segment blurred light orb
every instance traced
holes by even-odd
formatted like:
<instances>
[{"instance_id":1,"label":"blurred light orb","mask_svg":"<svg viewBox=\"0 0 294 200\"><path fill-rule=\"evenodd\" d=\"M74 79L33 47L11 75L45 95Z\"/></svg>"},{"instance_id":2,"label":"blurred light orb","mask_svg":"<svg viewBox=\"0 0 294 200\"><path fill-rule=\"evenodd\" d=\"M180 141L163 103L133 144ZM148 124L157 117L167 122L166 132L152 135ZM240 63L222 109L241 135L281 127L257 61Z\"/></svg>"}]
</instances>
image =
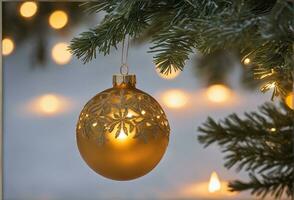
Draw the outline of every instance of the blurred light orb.
<instances>
[{"instance_id":1,"label":"blurred light orb","mask_svg":"<svg viewBox=\"0 0 294 200\"><path fill-rule=\"evenodd\" d=\"M57 43L52 49L51 56L52 54L52 59L58 64L63 65L69 63L69 62L71 59L71 55L69 51L68 50L68 44L66 43Z\"/></svg>"},{"instance_id":2,"label":"blurred light orb","mask_svg":"<svg viewBox=\"0 0 294 200\"><path fill-rule=\"evenodd\" d=\"M176 70L176 71L172 69L171 73L165 74L160 72L160 68L158 68L157 64L155 68L157 73L161 78L169 80L176 78L181 72L180 70Z\"/></svg>"},{"instance_id":3,"label":"blurred light orb","mask_svg":"<svg viewBox=\"0 0 294 200\"><path fill-rule=\"evenodd\" d=\"M2 41L2 55L6 56L7 55L11 54L13 52L14 48L14 43L12 39L8 38L4 38Z\"/></svg>"},{"instance_id":4,"label":"blurred light orb","mask_svg":"<svg viewBox=\"0 0 294 200\"><path fill-rule=\"evenodd\" d=\"M294 97L294 92L289 94L288 94L286 98L285 97L285 102L288 107L292 109L294 109L294 101L293 103L294 100L293 95Z\"/></svg>"},{"instance_id":5,"label":"blurred light orb","mask_svg":"<svg viewBox=\"0 0 294 200\"><path fill-rule=\"evenodd\" d=\"M36 3L32 1L29 1L25 2L21 4L19 12L20 12L21 16L26 17L24 18L29 18L35 15L37 11L38 8Z\"/></svg>"},{"instance_id":6,"label":"blurred light orb","mask_svg":"<svg viewBox=\"0 0 294 200\"><path fill-rule=\"evenodd\" d=\"M222 103L228 100L230 97L232 93L230 89L224 85L220 84L216 84L211 86L207 89L206 93L209 101L216 103Z\"/></svg>"},{"instance_id":7,"label":"blurred light orb","mask_svg":"<svg viewBox=\"0 0 294 200\"><path fill-rule=\"evenodd\" d=\"M162 98L163 103L168 107L173 108L181 108L185 106L187 104L188 100L188 95L184 92L180 90L174 89L170 90L169 90L163 93Z\"/></svg>"},{"instance_id":8,"label":"blurred light orb","mask_svg":"<svg viewBox=\"0 0 294 200\"><path fill-rule=\"evenodd\" d=\"M46 114L51 114L56 113L59 109L61 105L60 101L56 95L51 94L48 94L41 96L39 100L39 104L40 110L41 111Z\"/></svg>"},{"instance_id":9,"label":"blurred light orb","mask_svg":"<svg viewBox=\"0 0 294 200\"><path fill-rule=\"evenodd\" d=\"M68 17L67 13L61 10L56 10L58 11L54 11L50 16L49 19L49 23L52 28L56 29L60 29L64 27L67 23L68 21Z\"/></svg>"},{"instance_id":10,"label":"blurred light orb","mask_svg":"<svg viewBox=\"0 0 294 200\"><path fill-rule=\"evenodd\" d=\"M211 193L213 193L221 190L221 183L218 176L216 172L215 171L211 173L213 174L211 174L208 187L208 191Z\"/></svg>"},{"instance_id":11,"label":"blurred light orb","mask_svg":"<svg viewBox=\"0 0 294 200\"><path fill-rule=\"evenodd\" d=\"M244 61L245 66L246 65L249 65L251 61L249 58L246 58Z\"/></svg>"}]
</instances>

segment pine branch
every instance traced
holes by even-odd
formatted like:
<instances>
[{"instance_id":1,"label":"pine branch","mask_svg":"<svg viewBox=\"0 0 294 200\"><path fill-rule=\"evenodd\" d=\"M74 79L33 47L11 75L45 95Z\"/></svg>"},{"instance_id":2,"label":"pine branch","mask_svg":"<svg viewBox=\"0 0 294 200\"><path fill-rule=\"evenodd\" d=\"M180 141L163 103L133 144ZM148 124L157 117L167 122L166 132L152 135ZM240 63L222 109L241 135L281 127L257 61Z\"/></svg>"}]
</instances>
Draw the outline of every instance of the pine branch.
<instances>
[{"instance_id":1,"label":"pine branch","mask_svg":"<svg viewBox=\"0 0 294 200\"><path fill-rule=\"evenodd\" d=\"M274 87L273 97L278 96L284 96L289 93L293 83L294 61L293 57L294 27L294 2L289 0L265 0L261 1L253 0L246 1L242 0L187 0L183 1L171 0L158 1L152 0L145 1L141 0L113 0L109 1L101 0L102 1L84 3L85 10L91 12L106 12L103 22L95 28L85 32L72 40L70 47L72 53L85 62L89 61L96 57L96 53L109 54L111 47L116 48L126 35L130 35L132 39L141 40L147 37L153 45L149 52L154 54L154 62L162 73L169 73L173 70L183 70L185 63L195 51L199 51L204 55L210 56L221 50L237 51L243 59L248 57L251 61L252 71L257 79L262 79L261 91L265 92Z\"/></svg>"},{"instance_id":2,"label":"pine branch","mask_svg":"<svg viewBox=\"0 0 294 200\"><path fill-rule=\"evenodd\" d=\"M258 195L267 195L271 192L278 197L285 191L289 197L293 195L294 169L293 135L294 127L293 121L294 115L294 111L288 108L284 104L279 107L270 104L266 104L259 108L259 112L245 113L244 120L235 114L231 115L224 120L218 123L209 117L205 124L198 129L202 134L198 136L198 140L206 147L214 143L220 147L225 155L225 167L230 168L235 166L238 171L243 170L248 171L251 178L249 182L234 181L229 185L233 191L252 190L252 193ZM259 174L260 179L256 178Z\"/></svg>"}]
</instances>

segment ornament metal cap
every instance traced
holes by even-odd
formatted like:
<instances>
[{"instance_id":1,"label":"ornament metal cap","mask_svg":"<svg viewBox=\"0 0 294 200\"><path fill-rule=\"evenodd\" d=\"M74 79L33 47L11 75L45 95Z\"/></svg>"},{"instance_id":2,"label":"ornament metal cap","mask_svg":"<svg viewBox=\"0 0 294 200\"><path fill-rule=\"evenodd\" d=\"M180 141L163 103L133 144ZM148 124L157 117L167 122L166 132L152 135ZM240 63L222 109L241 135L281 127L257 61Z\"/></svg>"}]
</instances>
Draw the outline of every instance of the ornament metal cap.
<instances>
[{"instance_id":1,"label":"ornament metal cap","mask_svg":"<svg viewBox=\"0 0 294 200\"><path fill-rule=\"evenodd\" d=\"M113 76L113 86L116 87L135 87L136 83L136 76L133 74L126 74L128 75L120 74L116 74L114 75Z\"/></svg>"}]
</instances>

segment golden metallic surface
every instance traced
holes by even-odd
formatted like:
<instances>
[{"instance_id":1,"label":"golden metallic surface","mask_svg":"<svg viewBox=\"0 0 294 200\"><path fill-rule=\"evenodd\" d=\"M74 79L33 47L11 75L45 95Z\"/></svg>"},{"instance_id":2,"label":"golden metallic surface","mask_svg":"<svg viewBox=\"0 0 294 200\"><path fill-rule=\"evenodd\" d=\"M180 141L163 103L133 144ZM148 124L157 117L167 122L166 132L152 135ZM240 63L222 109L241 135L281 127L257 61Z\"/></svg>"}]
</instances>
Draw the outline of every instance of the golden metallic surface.
<instances>
[{"instance_id":1,"label":"golden metallic surface","mask_svg":"<svg viewBox=\"0 0 294 200\"><path fill-rule=\"evenodd\" d=\"M134 85L114 82L114 87L106 90L98 94L89 101L83 109L80 115L77 126L77 142L79 150L83 158L86 162L94 171L103 176L115 180L131 180L143 176L152 170L159 162L164 154L168 144L170 128L164 112L158 103L149 95L135 88ZM131 82L135 79L131 78Z\"/></svg>"}]
</instances>

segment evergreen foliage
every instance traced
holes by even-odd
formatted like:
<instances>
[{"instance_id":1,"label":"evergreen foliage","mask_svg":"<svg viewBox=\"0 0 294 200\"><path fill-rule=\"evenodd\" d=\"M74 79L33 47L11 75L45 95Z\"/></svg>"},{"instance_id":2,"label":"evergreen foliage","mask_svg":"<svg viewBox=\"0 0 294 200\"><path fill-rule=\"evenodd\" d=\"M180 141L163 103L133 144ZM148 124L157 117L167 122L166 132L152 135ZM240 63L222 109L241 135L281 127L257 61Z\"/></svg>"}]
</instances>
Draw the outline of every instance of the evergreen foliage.
<instances>
[{"instance_id":1,"label":"evergreen foliage","mask_svg":"<svg viewBox=\"0 0 294 200\"><path fill-rule=\"evenodd\" d=\"M198 136L198 140L206 147L214 143L221 147L222 151L225 155L225 167L231 169L234 165L238 171L244 169L249 173L250 179L248 182L238 181L234 181L229 184L232 191L241 191L251 189L253 194L264 196L270 194L279 199L284 192L289 197L293 197L294 191L294 141L293 135L294 129L294 111L283 104L277 108L272 104L265 104L259 108L260 113L257 112L245 113L244 120L235 114L232 114L221 122L217 122L210 118L198 129L202 134Z\"/></svg>"},{"instance_id":2,"label":"evergreen foliage","mask_svg":"<svg viewBox=\"0 0 294 200\"><path fill-rule=\"evenodd\" d=\"M290 0L264 0L260 1L254 0L186 0L182 1L174 0L164 0L160 1L148 0L113 0L109 1L101 0L100 1L84 3L83 7L90 12L106 12L104 19L98 26L83 33L72 40L70 47L73 54L82 59L85 63L95 58L97 51L100 53L109 54L111 47L116 47L128 35L134 39L144 38L153 44L149 52L154 54L154 62L160 69L162 73L169 73L173 70L183 70L185 63L196 51L200 51L204 55L209 55L221 50L237 51L240 55L241 59L250 58L252 65L252 70L256 78L263 79L262 92L268 91L271 87L275 87L273 95L283 97L292 89L293 81L293 72L294 12L294 3Z\"/></svg>"}]
</instances>

